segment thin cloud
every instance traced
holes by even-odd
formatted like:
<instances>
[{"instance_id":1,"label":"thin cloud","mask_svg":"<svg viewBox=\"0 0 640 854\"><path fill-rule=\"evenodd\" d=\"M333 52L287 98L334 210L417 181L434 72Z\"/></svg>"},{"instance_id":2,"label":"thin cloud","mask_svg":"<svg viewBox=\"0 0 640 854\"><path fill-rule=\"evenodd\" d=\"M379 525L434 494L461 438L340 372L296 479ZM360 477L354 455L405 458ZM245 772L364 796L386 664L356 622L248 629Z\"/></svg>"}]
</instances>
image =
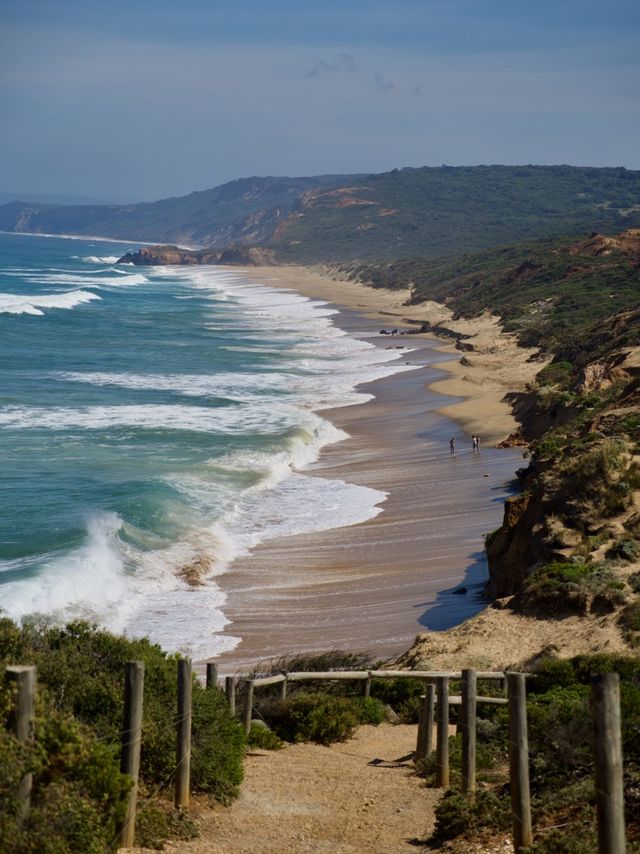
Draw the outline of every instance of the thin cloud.
<instances>
[{"instance_id":1,"label":"thin cloud","mask_svg":"<svg viewBox=\"0 0 640 854\"><path fill-rule=\"evenodd\" d=\"M339 55L332 63L321 59L317 60L313 67L305 73L305 78L310 79L318 76L323 73L337 73L342 72L353 73L357 71L357 67L353 56L345 53Z\"/></svg>"},{"instance_id":2,"label":"thin cloud","mask_svg":"<svg viewBox=\"0 0 640 854\"><path fill-rule=\"evenodd\" d=\"M373 78L375 87L382 92L389 92L395 89L395 85L392 81L385 79L383 75L379 73L376 73Z\"/></svg>"}]
</instances>

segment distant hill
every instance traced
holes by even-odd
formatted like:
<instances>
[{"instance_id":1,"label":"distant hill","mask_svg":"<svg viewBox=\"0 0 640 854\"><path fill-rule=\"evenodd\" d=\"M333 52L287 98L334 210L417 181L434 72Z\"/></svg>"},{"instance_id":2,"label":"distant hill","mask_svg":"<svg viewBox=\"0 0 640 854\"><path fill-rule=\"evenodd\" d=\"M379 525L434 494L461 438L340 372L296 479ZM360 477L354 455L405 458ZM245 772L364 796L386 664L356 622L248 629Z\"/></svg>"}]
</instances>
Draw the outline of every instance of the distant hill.
<instances>
[{"instance_id":1,"label":"distant hill","mask_svg":"<svg viewBox=\"0 0 640 854\"><path fill-rule=\"evenodd\" d=\"M12 202L19 201L27 203L70 205L105 205L110 203L104 199L100 199L88 196L36 194L32 193L10 192L0 192L0 205L4 205Z\"/></svg>"},{"instance_id":2,"label":"distant hill","mask_svg":"<svg viewBox=\"0 0 640 854\"><path fill-rule=\"evenodd\" d=\"M213 248L259 245L273 249L279 261L300 263L421 256L438 257L509 243L597 229L605 234L640 225L640 170L562 166L499 166L445 167L406 168L376 175L324 176L301 178L250 178L237 180L216 188L158 202L129 205L60 206L18 202L0 207L0 229L25 232L72 233Z\"/></svg>"},{"instance_id":3,"label":"distant hill","mask_svg":"<svg viewBox=\"0 0 640 854\"><path fill-rule=\"evenodd\" d=\"M245 245L270 241L277 225L290 214L298 198L312 189L321 189L351 180L351 176L318 176L306 178L288 178L254 177L235 180L215 188L155 202L124 205L58 205L16 202L0 207L0 230L22 232L62 234L78 234L155 242L168 242L199 247L220 247L236 244Z\"/></svg>"}]
</instances>

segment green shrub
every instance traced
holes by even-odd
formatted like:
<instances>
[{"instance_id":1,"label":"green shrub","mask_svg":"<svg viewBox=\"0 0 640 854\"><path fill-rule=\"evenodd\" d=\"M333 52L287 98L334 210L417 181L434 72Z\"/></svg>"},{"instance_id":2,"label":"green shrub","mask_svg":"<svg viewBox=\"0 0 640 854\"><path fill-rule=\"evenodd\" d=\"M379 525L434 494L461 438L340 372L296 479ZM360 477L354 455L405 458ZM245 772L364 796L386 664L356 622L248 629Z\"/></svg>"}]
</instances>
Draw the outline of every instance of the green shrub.
<instances>
[{"instance_id":1,"label":"green shrub","mask_svg":"<svg viewBox=\"0 0 640 854\"><path fill-rule=\"evenodd\" d=\"M616 541L612 547L606 552L606 558L614 560L622 560L630 562L636 560L640 554L640 544L634 539L626 537Z\"/></svg>"},{"instance_id":2,"label":"green shrub","mask_svg":"<svg viewBox=\"0 0 640 854\"><path fill-rule=\"evenodd\" d=\"M637 572L628 577L628 582L631 588L634 593L640 593L640 572Z\"/></svg>"},{"instance_id":3,"label":"green shrub","mask_svg":"<svg viewBox=\"0 0 640 854\"><path fill-rule=\"evenodd\" d=\"M586 774L591 770L593 761L591 737L592 727L589 711L589 686L575 684L568 687L554 687L546 693L536 697L536 701L528 704L529 738L533 747L531 759L531 785L534 792L551 785L557 785L558 781L574 779L576 774Z\"/></svg>"},{"instance_id":4,"label":"green shrub","mask_svg":"<svg viewBox=\"0 0 640 854\"><path fill-rule=\"evenodd\" d=\"M324 744L348 740L360 722L359 710L354 702L350 699L319 692L300 693L282 700L273 700L261 710L266 722L279 737L290 742L298 742L311 741Z\"/></svg>"},{"instance_id":5,"label":"green shrub","mask_svg":"<svg viewBox=\"0 0 640 854\"><path fill-rule=\"evenodd\" d=\"M197 824L183 811L177 811L165 805L144 804L137 812L135 842L137 846L159 850L163 850L164 842L168 838L187 841L199 837L199 830Z\"/></svg>"},{"instance_id":6,"label":"green shrub","mask_svg":"<svg viewBox=\"0 0 640 854\"><path fill-rule=\"evenodd\" d=\"M521 598L524 605L544 606L551 612L560 613L570 611L581 613L586 611L588 603L588 592L584 584L585 579L594 573L593 565L575 563L555 562L536 569L526 580L523 589Z\"/></svg>"},{"instance_id":7,"label":"green shrub","mask_svg":"<svg viewBox=\"0 0 640 854\"><path fill-rule=\"evenodd\" d=\"M596 853L598 849L597 837L593 828L575 827L571 830L552 829L540 836L532 845L522 849L523 854L585 854Z\"/></svg>"},{"instance_id":8,"label":"green shrub","mask_svg":"<svg viewBox=\"0 0 640 854\"><path fill-rule=\"evenodd\" d=\"M24 854L39 852L46 854L97 854L105 851L114 839L117 825L124 815L125 799L131 781L119 771L119 747L100 744L89 729L39 700L34 744L20 745L5 728L3 720L0 724L0 850ZM18 782L27 771L33 774L32 807L24 824L19 824L15 797Z\"/></svg>"},{"instance_id":9,"label":"green shrub","mask_svg":"<svg viewBox=\"0 0 640 854\"><path fill-rule=\"evenodd\" d=\"M285 744L271 729L252 723L250 731L247 740L248 746L268 750L278 750L284 748Z\"/></svg>"},{"instance_id":10,"label":"green shrub","mask_svg":"<svg viewBox=\"0 0 640 854\"><path fill-rule=\"evenodd\" d=\"M567 387L570 381L573 370L573 365L565 361L552 362L539 372L536 379L539 384L544 386L553 385L557 385L563 387Z\"/></svg>"},{"instance_id":11,"label":"green shrub","mask_svg":"<svg viewBox=\"0 0 640 854\"><path fill-rule=\"evenodd\" d=\"M462 835L466 835L485 827L507 830L511 825L511 810L509 798L487 789L478 789L474 800L458 792L447 791L435 809L436 821L434 832L429 842L438 844Z\"/></svg>"},{"instance_id":12,"label":"green shrub","mask_svg":"<svg viewBox=\"0 0 640 854\"><path fill-rule=\"evenodd\" d=\"M366 724L378 725L384 722L387 717L387 712L385 706L380 700L370 697L356 697L351 700L357 712L359 723Z\"/></svg>"},{"instance_id":13,"label":"green shrub","mask_svg":"<svg viewBox=\"0 0 640 854\"><path fill-rule=\"evenodd\" d=\"M640 632L640 599L631 603L625 607L620 616L620 623L623 629L630 633Z\"/></svg>"},{"instance_id":14,"label":"green shrub","mask_svg":"<svg viewBox=\"0 0 640 854\"><path fill-rule=\"evenodd\" d=\"M403 723L417 723L420 703L420 697L424 692L424 686L419 680L403 677L393 679L373 679L371 685L371 695L393 709Z\"/></svg>"},{"instance_id":15,"label":"green shrub","mask_svg":"<svg viewBox=\"0 0 640 854\"><path fill-rule=\"evenodd\" d=\"M624 584L605 563L554 562L536 569L526 580L518 600L523 609L543 607L549 612L557 614L570 613L585 614L590 606L593 611L610 611L625 602Z\"/></svg>"},{"instance_id":16,"label":"green shrub","mask_svg":"<svg viewBox=\"0 0 640 854\"><path fill-rule=\"evenodd\" d=\"M123 672L126 661L144 660L145 674L140 779L153 788L169 778L175 766L175 711L177 704L177 657L169 655L146 639L132 640L114 635L83 622L72 623L62 628L36 624L17 629L11 621L2 619L0 623L0 660L37 665L39 685L46 690L53 707L90 727L100 742L119 746L123 706ZM223 801L233 797L242 778L242 759L244 744L242 728L230 717L224 695L217 689L206 690L194 679L193 690L192 750L192 790L206 792Z\"/></svg>"}]
</instances>

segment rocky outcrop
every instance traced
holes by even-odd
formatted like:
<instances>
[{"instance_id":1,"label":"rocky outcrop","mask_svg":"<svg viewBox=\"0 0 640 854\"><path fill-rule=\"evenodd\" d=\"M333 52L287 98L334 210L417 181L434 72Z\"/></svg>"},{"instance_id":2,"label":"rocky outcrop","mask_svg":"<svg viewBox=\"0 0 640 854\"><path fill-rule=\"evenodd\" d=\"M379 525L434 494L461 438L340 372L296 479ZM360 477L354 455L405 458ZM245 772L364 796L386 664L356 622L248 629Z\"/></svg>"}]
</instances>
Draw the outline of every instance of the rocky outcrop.
<instances>
[{"instance_id":1,"label":"rocky outcrop","mask_svg":"<svg viewBox=\"0 0 640 854\"><path fill-rule=\"evenodd\" d=\"M636 262L640 262L640 228L630 228L614 236L607 236L594 231L587 240L577 244L569 249L569 254L595 257L608 256L617 251Z\"/></svg>"},{"instance_id":2,"label":"rocky outcrop","mask_svg":"<svg viewBox=\"0 0 640 854\"><path fill-rule=\"evenodd\" d=\"M227 249L197 250L184 249L173 246L147 246L135 251L129 252L120 258L117 263L132 264L139 266L194 265L247 266L264 266L274 264L275 259L273 250L257 247L231 247Z\"/></svg>"}]
</instances>

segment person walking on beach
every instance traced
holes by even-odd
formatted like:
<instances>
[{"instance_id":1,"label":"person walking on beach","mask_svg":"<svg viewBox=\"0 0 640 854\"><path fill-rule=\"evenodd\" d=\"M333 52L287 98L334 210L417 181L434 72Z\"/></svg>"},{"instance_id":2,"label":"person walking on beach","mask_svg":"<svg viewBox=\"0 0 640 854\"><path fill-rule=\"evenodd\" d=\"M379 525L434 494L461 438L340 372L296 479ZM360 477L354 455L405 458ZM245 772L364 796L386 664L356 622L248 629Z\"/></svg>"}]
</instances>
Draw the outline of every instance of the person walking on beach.
<instances>
[{"instance_id":1,"label":"person walking on beach","mask_svg":"<svg viewBox=\"0 0 640 854\"><path fill-rule=\"evenodd\" d=\"M455 437L451 437L450 440L449 444L450 448L450 454L454 454L455 452Z\"/></svg>"},{"instance_id":2,"label":"person walking on beach","mask_svg":"<svg viewBox=\"0 0 640 854\"><path fill-rule=\"evenodd\" d=\"M479 453L479 436L473 434L472 438L472 442L473 452L475 453Z\"/></svg>"}]
</instances>

